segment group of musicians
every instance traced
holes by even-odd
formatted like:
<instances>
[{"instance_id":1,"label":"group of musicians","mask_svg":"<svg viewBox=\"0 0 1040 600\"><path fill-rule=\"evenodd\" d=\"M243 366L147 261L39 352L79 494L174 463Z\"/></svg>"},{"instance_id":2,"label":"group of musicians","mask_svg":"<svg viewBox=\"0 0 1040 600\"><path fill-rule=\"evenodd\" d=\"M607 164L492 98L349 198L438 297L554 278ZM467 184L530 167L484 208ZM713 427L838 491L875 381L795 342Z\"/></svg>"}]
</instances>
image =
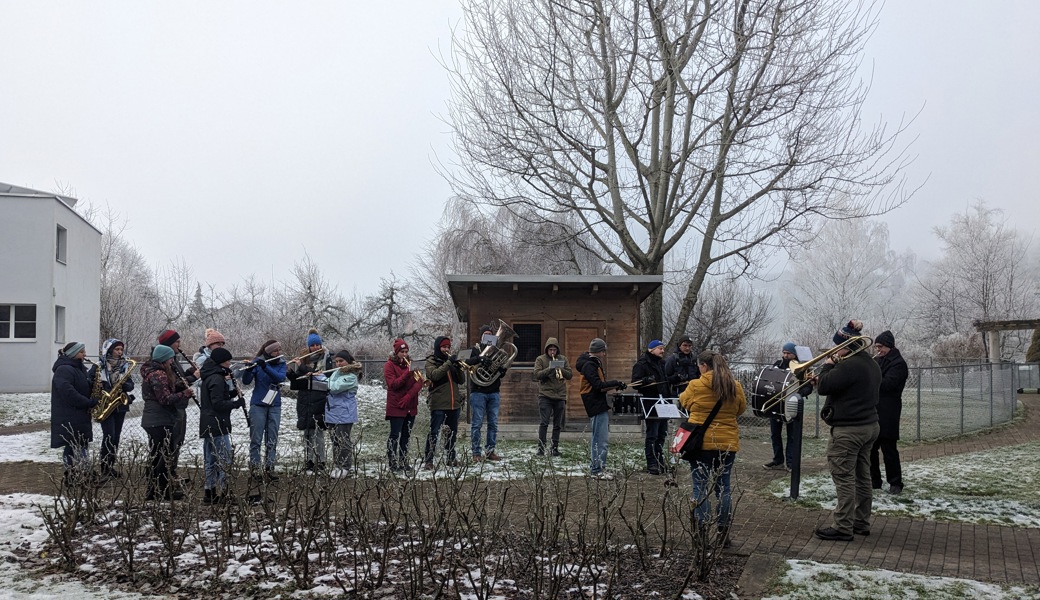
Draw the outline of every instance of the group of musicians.
<instances>
[{"instance_id":1,"label":"group of musicians","mask_svg":"<svg viewBox=\"0 0 1040 600\"><path fill-rule=\"evenodd\" d=\"M252 359L234 365L223 334L207 328L204 343L192 360L183 354L180 335L175 330L163 330L141 370L142 426L148 435L150 463L148 499L179 499L184 496L177 461L186 435L186 408L193 400L200 408L199 437L202 441L205 466L204 503L216 503L227 498L226 473L231 464L232 413L243 409L250 433L249 465L252 477L274 482L281 411L281 383L287 379L297 394L297 428L304 432L305 471L326 471L325 430L332 430L334 477L348 476L353 464L352 425L357 422L357 388L361 367L346 350L331 354L313 328L307 335L307 353L286 361L278 340L265 341ZM744 394L722 355L708 351L694 356L691 339L684 336L666 359L664 343L653 339L632 367L631 384L606 377L602 368L608 345L598 337L575 362L583 404L590 419L590 475L607 480L608 394L630 385L643 398L677 398L691 423L710 422L701 452L691 466L698 523L703 520L710 493L718 498L718 524L729 533L729 475L740 442L736 419L746 408ZM821 539L851 540L854 534L868 535L872 488L880 487L879 449L883 454L891 493L899 493L903 487L895 441L898 437L899 399L908 372L887 330L876 340L877 362L854 344L835 352L819 372L803 382L799 392L804 396L814 387L827 398L821 415L832 431L827 456L838 495L834 526L815 531ZM53 368L51 446L62 449L66 483L82 478L92 437L91 410L116 396L122 401L104 415L98 471L87 475L95 482L123 476L114 466L123 424L135 388L122 341L112 338L103 342L98 364L87 361L84 345L73 341L62 348ZM391 471L409 471L408 446L418 407L419 392L427 386L431 423L423 455L423 468L434 469L442 429L446 431L444 463L458 466L455 446L466 381L478 366L487 366L487 340L478 343L467 358L452 353L452 339L438 336L423 371L413 370L406 341L397 338L383 370L386 383L387 459ZM566 402L567 382L575 375L555 338L549 337L534 365L540 421L537 454L558 456ZM472 460L501 460L496 448L501 377L508 368L508 362L470 391ZM669 421L646 411L644 452L648 474L666 474L664 451ZM790 463L793 454L782 452L781 419L775 419L773 459L767 469ZM834 334L835 343L861 340L862 323L853 319ZM786 343L778 367L785 368L794 358L794 343ZM254 387L248 403L237 384L236 379ZM879 408L879 394L884 390L891 401ZM481 327L482 336L490 335L491 326ZM486 440L480 433L486 422Z\"/></svg>"}]
</instances>

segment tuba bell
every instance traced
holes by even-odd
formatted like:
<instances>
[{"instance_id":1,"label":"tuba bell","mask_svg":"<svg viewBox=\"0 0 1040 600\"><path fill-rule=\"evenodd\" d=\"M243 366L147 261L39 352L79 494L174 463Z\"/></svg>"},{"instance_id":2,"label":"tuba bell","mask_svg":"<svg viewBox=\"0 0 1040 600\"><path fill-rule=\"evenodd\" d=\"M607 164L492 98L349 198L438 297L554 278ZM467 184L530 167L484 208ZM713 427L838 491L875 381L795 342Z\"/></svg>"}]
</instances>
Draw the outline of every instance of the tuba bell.
<instances>
[{"instance_id":1,"label":"tuba bell","mask_svg":"<svg viewBox=\"0 0 1040 600\"><path fill-rule=\"evenodd\" d=\"M503 370L509 367L517 355L518 349L511 341L517 334L502 320L498 319L498 329L495 335L497 339L496 345L484 348L479 355L482 359L489 359L490 363L486 367L480 364L470 371L470 381L481 387L488 387L501 377Z\"/></svg>"}]
</instances>

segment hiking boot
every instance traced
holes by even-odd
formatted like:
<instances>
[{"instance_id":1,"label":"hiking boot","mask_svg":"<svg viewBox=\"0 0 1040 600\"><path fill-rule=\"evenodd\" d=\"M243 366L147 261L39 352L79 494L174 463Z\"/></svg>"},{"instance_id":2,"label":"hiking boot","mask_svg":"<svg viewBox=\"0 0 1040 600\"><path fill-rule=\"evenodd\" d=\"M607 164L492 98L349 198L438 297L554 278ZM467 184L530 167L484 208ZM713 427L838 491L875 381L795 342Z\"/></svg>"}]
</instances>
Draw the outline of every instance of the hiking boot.
<instances>
[{"instance_id":1,"label":"hiking boot","mask_svg":"<svg viewBox=\"0 0 1040 600\"><path fill-rule=\"evenodd\" d=\"M205 488L204 491L204 495L201 502L205 505L211 505L215 504L219 502L218 495L215 489Z\"/></svg>"},{"instance_id":2,"label":"hiking boot","mask_svg":"<svg viewBox=\"0 0 1040 600\"><path fill-rule=\"evenodd\" d=\"M857 526L853 526L853 534L863 536L865 537L870 535L870 531L869 527Z\"/></svg>"},{"instance_id":3,"label":"hiking boot","mask_svg":"<svg viewBox=\"0 0 1040 600\"><path fill-rule=\"evenodd\" d=\"M487 455L486 460L491 461L497 462L502 460L502 458L494 451L493 451Z\"/></svg>"},{"instance_id":4,"label":"hiking boot","mask_svg":"<svg viewBox=\"0 0 1040 600\"><path fill-rule=\"evenodd\" d=\"M559 448L553 448L551 451L551 456L556 457L560 457L561 455L558 449Z\"/></svg>"},{"instance_id":5,"label":"hiking boot","mask_svg":"<svg viewBox=\"0 0 1040 600\"><path fill-rule=\"evenodd\" d=\"M764 469L771 470L784 469L785 467L784 463L782 462L771 461L771 462L764 464L763 467Z\"/></svg>"},{"instance_id":6,"label":"hiking boot","mask_svg":"<svg viewBox=\"0 0 1040 600\"><path fill-rule=\"evenodd\" d=\"M264 472L264 479L270 482L279 481L279 476L275 472L273 468L267 468Z\"/></svg>"},{"instance_id":7,"label":"hiking boot","mask_svg":"<svg viewBox=\"0 0 1040 600\"><path fill-rule=\"evenodd\" d=\"M424 470L431 471L435 470L435 466L433 462L429 462L424 465Z\"/></svg>"},{"instance_id":8,"label":"hiking boot","mask_svg":"<svg viewBox=\"0 0 1040 600\"><path fill-rule=\"evenodd\" d=\"M479 454L474 454L473 457L473 461L476 462L480 462L484 460L483 456Z\"/></svg>"},{"instance_id":9,"label":"hiking boot","mask_svg":"<svg viewBox=\"0 0 1040 600\"><path fill-rule=\"evenodd\" d=\"M658 465L652 465L647 467L647 472L651 475L661 475L662 471Z\"/></svg>"},{"instance_id":10,"label":"hiking boot","mask_svg":"<svg viewBox=\"0 0 1040 600\"><path fill-rule=\"evenodd\" d=\"M823 527L815 530L816 537L822 540L835 541L853 541L853 535L849 533L844 533L832 527Z\"/></svg>"},{"instance_id":11,"label":"hiking boot","mask_svg":"<svg viewBox=\"0 0 1040 600\"><path fill-rule=\"evenodd\" d=\"M903 486L901 485L891 485L889 489L889 493L893 495L899 495L901 494L903 490Z\"/></svg>"}]
</instances>

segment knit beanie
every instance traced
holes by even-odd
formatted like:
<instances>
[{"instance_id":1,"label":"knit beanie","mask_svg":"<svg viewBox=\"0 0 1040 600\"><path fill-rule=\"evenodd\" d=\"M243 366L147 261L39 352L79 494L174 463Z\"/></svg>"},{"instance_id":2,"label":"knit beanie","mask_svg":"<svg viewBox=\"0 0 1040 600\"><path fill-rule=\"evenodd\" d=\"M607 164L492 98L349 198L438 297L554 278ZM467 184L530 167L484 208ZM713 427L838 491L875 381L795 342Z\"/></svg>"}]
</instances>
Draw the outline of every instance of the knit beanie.
<instances>
[{"instance_id":1,"label":"knit beanie","mask_svg":"<svg viewBox=\"0 0 1040 600\"><path fill-rule=\"evenodd\" d=\"M276 352L281 351L282 347L280 343L275 341L268 345L263 348L263 352L268 356L272 356Z\"/></svg>"},{"instance_id":2,"label":"knit beanie","mask_svg":"<svg viewBox=\"0 0 1040 600\"><path fill-rule=\"evenodd\" d=\"M661 340L653 339L648 345L648 350L652 350L658 347L660 347L664 346L663 342L659 341Z\"/></svg>"},{"instance_id":3,"label":"knit beanie","mask_svg":"<svg viewBox=\"0 0 1040 600\"><path fill-rule=\"evenodd\" d=\"M854 319L849 321L846 325L837 330L833 337L833 341L836 345L844 342L853 337L860 335L864 324L860 321Z\"/></svg>"},{"instance_id":4,"label":"knit beanie","mask_svg":"<svg viewBox=\"0 0 1040 600\"><path fill-rule=\"evenodd\" d=\"M793 342L785 342L782 347L782 351L792 354L796 354L796 344Z\"/></svg>"},{"instance_id":5,"label":"knit beanie","mask_svg":"<svg viewBox=\"0 0 1040 600\"><path fill-rule=\"evenodd\" d=\"M219 365L225 362L232 360L233 357L230 351L225 348L221 347L213 350L210 355L210 359L215 363Z\"/></svg>"},{"instance_id":6,"label":"knit beanie","mask_svg":"<svg viewBox=\"0 0 1040 600\"><path fill-rule=\"evenodd\" d=\"M167 329L163 331L158 337L158 341L160 345L170 346L178 340L180 339L180 335L174 330Z\"/></svg>"},{"instance_id":7,"label":"knit beanie","mask_svg":"<svg viewBox=\"0 0 1040 600\"><path fill-rule=\"evenodd\" d=\"M891 331L885 330L876 337L875 343L885 346L889 348L895 348L895 343L894 336Z\"/></svg>"},{"instance_id":8,"label":"knit beanie","mask_svg":"<svg viewBox=\"0 0 1040 600\"><path fill-rule=\"evenodd\" d=\"M205 331L205 335L204 346L208 347L216 343L226 343L224 336L218 331L212 328L207 328Z\"/></svg>"},{"instance_id":9,"label":"knit beanie","mask_svg":"<svg viewBox=\"0 0 1040 600\"><path fill-rule=\"evenodd\" d=\"M175 354L173 349L168 346L160 344L153 348L151 356L152 359L161 363L174 358Z\"/></svg>"},{"instance_id":10,"label":"knit beanie","mask_svg":"<svg viewBox=\"0 0 1040 600\"><path fill-rule=\"evenodd\" d=\"M322 339L315 328L309 330L307 338L307 344L308 348L314 345L322 345L323 343Z\"/></svg>"},{"instance_id":11,"label":"knit beanie","mask_svg":"<svg viewBox=\"0 0 1040 600\"><path fill-rule=\"evenodd\" d=\"M77 342L71 342L64 346L61 353L68 358L72 358L81 351L84 350L85 346L83 343Z\"/></svg>"},{"instance_id":12,"label":"knit beanie","mask_svg":"<svg viewBox=\"0 0 1040 600\"><path fill-rule=\"evenodd\" d=\"M408 350L409 348L408 344L402 339L395 339L393 343L393 353L396 354L403 350Z\"/></svg>"},{"instance_id":13,"label":"knit beanie","mask_svg":"<svg viewBox=\"0 0 1040 600\"><path fill-rule=\"evenodd\" d=\"M605 351L607 348L605 341L600 338L594 338L591 342L589 348L589 353L596 353Z\"/></svg>"},{"instance_id":14,"label":"knit beanie","mask_svg":"<svg viewBox=\"0 0 1040 600\"><path fill-rule=\"evenodd\" d=\"M340 358L349 363L354 362L354 359L350 352L344 349L339 351L335 353L334 357Z\"/></svg>"}]
</instances>

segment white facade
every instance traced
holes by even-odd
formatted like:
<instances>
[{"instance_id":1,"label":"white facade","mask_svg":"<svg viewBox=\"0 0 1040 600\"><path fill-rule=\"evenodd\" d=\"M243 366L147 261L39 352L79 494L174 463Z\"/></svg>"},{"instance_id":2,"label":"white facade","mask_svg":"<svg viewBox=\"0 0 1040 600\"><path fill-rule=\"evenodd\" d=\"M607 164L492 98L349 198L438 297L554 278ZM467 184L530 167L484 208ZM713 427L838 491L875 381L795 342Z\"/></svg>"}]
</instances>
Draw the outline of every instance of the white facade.
<instances>
[{"instance_id":1,"label":"white facade","mask_svg":"<svg viewBox=\"0 0 1040 600\"><path fill-rule=\"evenodd\" d=\"M0 332L0 392L41 392L50 390L51 369L59 349L67 342L76 341L86 345L88 355L98 353L100 322L101 253L102 234L72 209L76 199L0 183Z\"/></svg>"}]
</instances>

